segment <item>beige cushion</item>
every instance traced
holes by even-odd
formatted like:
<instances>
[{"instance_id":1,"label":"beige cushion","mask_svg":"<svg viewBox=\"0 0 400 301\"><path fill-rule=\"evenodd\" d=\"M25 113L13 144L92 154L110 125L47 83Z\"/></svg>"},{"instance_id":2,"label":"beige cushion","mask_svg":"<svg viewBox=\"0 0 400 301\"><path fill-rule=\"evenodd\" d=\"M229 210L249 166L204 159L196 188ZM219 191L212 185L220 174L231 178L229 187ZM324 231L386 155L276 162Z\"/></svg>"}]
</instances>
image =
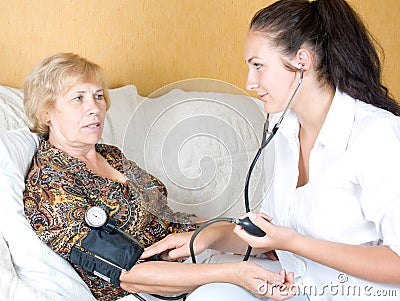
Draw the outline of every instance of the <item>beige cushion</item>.
<instances>
[{"instance_id":1,"label":"beige cushion","mask_svg":"<svg viewBox=\"0 0 400 301\"><path fill-rule=\"evenodd\" d=\"M168 188L170 205L177 211L193 212L202 217L229 216L234 217L245 213L243 196L244 184L248 168L260 144L265 115L254 99L249 96L210 92L187 92L177 89L159 97L144 99L133 113L127 127L122 147L125 154L144 168L161 179ZM257 209L262 199L262 186L266 180L262 172L262 158L256 166L250 187L251 207Z\"/></svg>"}]
</instances>

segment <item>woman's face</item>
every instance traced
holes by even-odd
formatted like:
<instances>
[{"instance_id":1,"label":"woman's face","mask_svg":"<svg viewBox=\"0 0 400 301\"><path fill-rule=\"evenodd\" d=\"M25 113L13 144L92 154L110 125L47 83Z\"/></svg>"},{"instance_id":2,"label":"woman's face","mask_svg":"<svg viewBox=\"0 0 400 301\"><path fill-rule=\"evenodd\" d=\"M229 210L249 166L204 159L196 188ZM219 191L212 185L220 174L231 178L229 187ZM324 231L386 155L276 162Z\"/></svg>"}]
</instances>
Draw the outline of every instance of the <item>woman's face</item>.
<instances>
[{"instance_id":1,"label":"woman's face","mask_svg":"<svg viewBox=\"0 0 400 301\"><path fill-rule=\"evenodd\" d=\"M103 88L97 84L91 83L80 83L73 86L69 89L60 93L57 98L53 106L46 114L46 119L49 123L49 140L53 145L66 151L71 150L87 149L94 146L100 139L103 131L106 108L106 103L103 94Z\"/></svg>"},{"instance_id":2,"label":"woman's face","mask_svg":"<svg viewBox=\"0 0 400 301\"><path fill-rule=\"evenodd\" d=\"M244 52L246 62L249 68L246 86L247 89L256 91L259 97L264 103L265 112L272 113L280 112L284 110L289 100L293 90L296 73L286 70L283 64L281 55L276 48L272 47L268 39L259 32L250 31L246 39Z\"/></svg>"}]
</instances>

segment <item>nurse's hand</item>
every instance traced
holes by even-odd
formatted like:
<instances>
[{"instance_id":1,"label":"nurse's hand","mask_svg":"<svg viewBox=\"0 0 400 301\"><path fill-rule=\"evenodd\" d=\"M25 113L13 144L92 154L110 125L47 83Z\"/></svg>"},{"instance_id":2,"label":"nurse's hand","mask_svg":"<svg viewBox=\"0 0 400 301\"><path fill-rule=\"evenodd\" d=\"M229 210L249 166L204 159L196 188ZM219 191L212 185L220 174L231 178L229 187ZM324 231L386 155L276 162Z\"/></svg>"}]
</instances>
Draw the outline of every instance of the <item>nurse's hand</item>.
<instances>
[{"instance_id":1,"label":"nurse's hand","mask_svg":"<svg viewBox=\"0 0 400 301\"><path fill-rule=\"evenodd\" d=\"M248 216L253 223L266 233L266 235L262 237L257 237L250 234L244 230L241 226L236 226L233 231L242 239L254 248L266 249L271 250L290 250L291 245L293 241L297 236L297 232L287 227L277 226L266 220L270 220L270 218L262 213L257 214L253 213L248 213Z\"/></svg>"},{"instance_id":2,"label":"nurse's hand","mask_svg":"<svg viewBox=\"0 0 400 301\"><path fill-rule=\"evenodd\" d=\"M155 255L160 254L162 259L167 261L184 260L190 256L189 244L193 232L186 232L184 233L170 234L163 239L150 246L145 249L140 259L145 259ZM201 245L200 241L196 241L196 246L195 250L197 254L205 250L206 246Z\"/></svg>"}]
</instances>

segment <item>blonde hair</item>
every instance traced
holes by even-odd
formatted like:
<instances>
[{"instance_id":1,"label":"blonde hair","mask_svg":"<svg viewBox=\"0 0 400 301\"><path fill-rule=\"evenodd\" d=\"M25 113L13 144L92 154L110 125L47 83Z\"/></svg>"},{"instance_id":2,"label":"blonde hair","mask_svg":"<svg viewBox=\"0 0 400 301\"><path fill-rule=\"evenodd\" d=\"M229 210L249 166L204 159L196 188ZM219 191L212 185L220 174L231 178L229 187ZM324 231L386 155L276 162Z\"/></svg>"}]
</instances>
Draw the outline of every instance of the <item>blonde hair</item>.
<instances>
[{"instance_id":1,"label":"blonde hair","mask_svg":"<svg viewBox=\"0 0 400 301\"><path fill-rule=\"evenodd\" d=\"M47 110L52 107L60 93L62 93L76 84L84 82L94 83L99 85L104 89L103 93L107 110L110 105L110 101L105 78L102 68L98 65L78 55L71 53L58 53L47 57L37 64L27 77L24 84L24 101L25 113L32 124L31 131L36 133L41 136L47 135L49 131L49 127L44 117Z\"/></svg>"}]
</instances>

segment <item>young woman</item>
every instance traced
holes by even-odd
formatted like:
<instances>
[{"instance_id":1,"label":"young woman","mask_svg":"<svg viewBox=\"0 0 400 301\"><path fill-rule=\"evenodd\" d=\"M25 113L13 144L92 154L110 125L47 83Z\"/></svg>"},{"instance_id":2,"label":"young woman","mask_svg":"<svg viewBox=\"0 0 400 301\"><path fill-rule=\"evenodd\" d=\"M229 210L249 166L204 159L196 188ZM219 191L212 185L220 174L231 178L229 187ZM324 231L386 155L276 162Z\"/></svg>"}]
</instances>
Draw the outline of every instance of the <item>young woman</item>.
<instances>
[{"instance_id":1,"label":"young woman","mask_svg":"<svg viewBox=\"0 0 400 301\"><path fill-rule=\"evenodd\" d=\"M288 110L274 139L275 155L275 166L273 183L263 203L261 214L249 214L250 219L267 234L263 237L252 236L239 226L222 226L206 229L198 237L196 250L200 252L206 248L225 250L242 248L243 241L264 252L275 250L282 266L289 271L293 271L298 287L297 293L313 300L347 300L377 297L384 292L400 293L391 290L400 287L400 187L397 182L400 177L400 108L381 82L381 65L371 37L358 16L344 0L280 0L261 10L253 17L245 44L245 60L249 68L247 88L256 92L264 103L265 111L273 116L270 121L270 131L289 105ZM168 257L175 258L187 255L188 233L170 237L146 251L145 256L167 250ZM188 300L205 300L206 295L223 296L229 288L212 284L198 289ZM250 296L239 300L252 300L257 298ZM294 100L288 103L298 87ZM213 299L206 300L224 300L219 297Z\"/></svg>"}]
</instances>

